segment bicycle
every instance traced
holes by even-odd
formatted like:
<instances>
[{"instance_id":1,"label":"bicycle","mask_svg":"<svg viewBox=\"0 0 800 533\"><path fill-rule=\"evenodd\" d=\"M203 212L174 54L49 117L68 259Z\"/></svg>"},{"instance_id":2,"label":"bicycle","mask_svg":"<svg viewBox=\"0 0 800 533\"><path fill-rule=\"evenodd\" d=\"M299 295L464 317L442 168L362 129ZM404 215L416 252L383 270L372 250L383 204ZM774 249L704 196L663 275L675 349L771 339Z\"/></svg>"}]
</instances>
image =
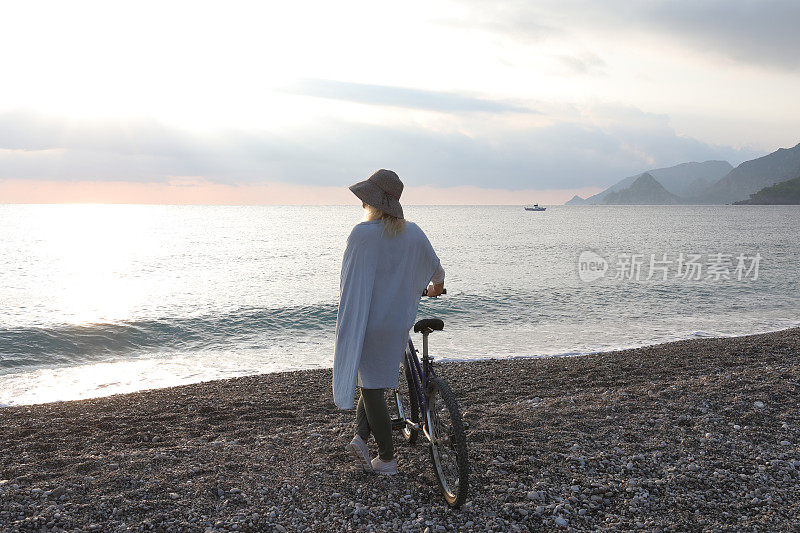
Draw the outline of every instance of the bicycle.
<instances>
[{"instance_id":1,"label":"bicycle","mask_svg":"<svg viewBox=\"0 0 800 533\"><path fill-rule=\"evenodd\" d=\"M429 452L439 487L448 505L453 508L458 508L466 501L468 490L469 465L465 433L459 407L448 384L436 375L433 366L433 359L428 353L428 335L434 331L442 331L445 323L439 319L422 319L414 325L414 333L423 333L423 348L422 363L410 338L400 368L399 384L394 393L398 417L392 419L393 430L399 430L410 445L415 444L421 432L428 441ZM404 388L408 395L402 394Z\"/></svg>"}]
</instances>

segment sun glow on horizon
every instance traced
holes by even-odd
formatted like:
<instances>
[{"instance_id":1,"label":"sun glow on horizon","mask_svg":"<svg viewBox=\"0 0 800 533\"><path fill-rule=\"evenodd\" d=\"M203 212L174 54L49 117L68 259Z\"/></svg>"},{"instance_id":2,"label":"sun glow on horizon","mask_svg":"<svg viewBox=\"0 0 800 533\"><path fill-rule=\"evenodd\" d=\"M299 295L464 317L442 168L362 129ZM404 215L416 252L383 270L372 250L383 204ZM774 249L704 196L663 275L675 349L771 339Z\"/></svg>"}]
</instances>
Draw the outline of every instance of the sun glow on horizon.
<instances>
[{"instance_id":1,"label":"sun glow on horizon","mask_svg":"<svg viewBox=\"0 0 800 533\"><path fill-rule=\"evenodd\" d=\"M347 187L314 186L280 183L269 183L250 185L227 185L196 178L175 179L168 183L94 182L72 182L16 180L0 180L0 196L5 203L28 204L53 203L75 205L105 205L109 207L116 204L199 205L356 205L357 201ZM445 187L427 186L412 186L405 189L401 200L404 205L521 205L533 201L545 205L562 204L576 194L585 198L602 191L602 187L592 186L573 189L528 189L516 190L468 186Z\"/></svg>"},{"instance_id":2,"label":"sun glow on horizon","mask_svg":"<svg viewBox=\"0 0 800 533\"><path fill-rule=\"evenodd\" d=\"M42 212L43 217L31 231L30 237L38 242L34 264L39 265L40 271L29 274L49 280L48 287L57 287L57 292L46 295L66 324L82 325L96 323L111 323L129 318L131 309L145 297L135 279L129 277L135 266L136 257L147 247L147 232L142 230L142 222L132 211L126 218L124 209L100 205L64 205ZM114 208L114 217L108 216Z\"/></svg>"}]
</instances>

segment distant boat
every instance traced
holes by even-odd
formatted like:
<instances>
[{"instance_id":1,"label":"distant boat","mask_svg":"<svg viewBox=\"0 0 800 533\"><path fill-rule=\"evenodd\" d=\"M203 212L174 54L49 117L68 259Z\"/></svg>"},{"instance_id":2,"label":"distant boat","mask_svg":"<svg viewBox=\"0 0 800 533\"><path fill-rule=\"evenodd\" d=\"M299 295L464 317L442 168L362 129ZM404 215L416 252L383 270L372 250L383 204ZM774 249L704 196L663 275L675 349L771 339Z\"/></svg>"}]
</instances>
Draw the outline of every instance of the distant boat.
<instances>
[{"instance_id":1,"label":"distant boat","mask_svg":"<svg viewBox=\"0 0 800 533\"><path fill-rule=\"evenodd\" d=\"M532 204L534 205L527 205L523 208L527 211L545 211L546 209L545 207L541 207L537 204Z\"/></svg>"}]
</instances>

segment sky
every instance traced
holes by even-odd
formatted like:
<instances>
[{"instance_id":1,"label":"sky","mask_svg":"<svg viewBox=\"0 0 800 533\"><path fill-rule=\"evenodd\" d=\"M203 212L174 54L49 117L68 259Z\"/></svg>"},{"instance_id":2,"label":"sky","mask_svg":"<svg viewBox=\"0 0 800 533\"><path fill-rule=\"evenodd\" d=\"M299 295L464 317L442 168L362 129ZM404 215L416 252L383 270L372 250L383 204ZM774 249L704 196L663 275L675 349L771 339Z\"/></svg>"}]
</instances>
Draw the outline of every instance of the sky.
<instances>
[{"instance_id":1,"label":"sky","mask_svg":"<svg viewBox=\"0 0 800 533\"><path fill-rule=\"evenodd\" d=\"M634 173L689 161L726 160L735 165L800 141L800 31L800 3L793 1L694 0L485 2L466 0L451 2L33 2L4 3L0 37L0 202L263 203L357 204L345 187L381 168L395 169L407 185L402 200L409 203L562 203L576 194L587 197Z\"/></svg>"}]
</instances>

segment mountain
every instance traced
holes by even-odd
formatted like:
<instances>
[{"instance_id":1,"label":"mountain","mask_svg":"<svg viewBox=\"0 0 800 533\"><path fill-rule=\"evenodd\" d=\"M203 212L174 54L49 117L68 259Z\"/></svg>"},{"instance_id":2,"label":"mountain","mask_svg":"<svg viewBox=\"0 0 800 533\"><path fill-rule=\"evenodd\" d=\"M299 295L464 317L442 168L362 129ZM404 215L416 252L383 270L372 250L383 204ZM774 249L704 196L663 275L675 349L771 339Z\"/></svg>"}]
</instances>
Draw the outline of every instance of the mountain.
<instances>
[{"instance_id":1,"label":"mountain","mask_svg":"<svg viewBox=\"0 0 800 533\"><path fill-rule=\"evenodd\" d=\"M701 178L697 178L697 179L687 185L683 190L681 196L686 199L694 199L700 196L712 185L713 181Z\"/></svg>"},{"instance_id":2,"label":"mountain","mask_svg":"<svg viewBox=\"0 0 800 533\"><path fill-rule=\"evenodd\" d=\"M771 186L762 189L756 193L750 195L750 200L734 202L739 205L800 205L800 176L793 179L781 182Z\"/></svg>"},{"instance_id":3,"label":"mountain","mask_svg":"<svg viewBox=\"0 0 800 533\"><path fill-rule=\"evenodd\" d=\"M566 202L565 203L564 205L586 205L588 204L587 200L577 195L574 195L573 198Z\"/></svg>"},{"instance_id":4,"label":"mountain","mask_svg":"<svg viewBox=\"0 0 800 533\"><path fill-rule=\"evenodd\" d=\"M734 167L726 161L707 161L699 163L695 162L684 163L671 167L648 171L666 190L675 195L687 198L692 189L697 186L698 182L708 185L728 174Z\"/></svg>"},{"instance_id":5,"label":"mountain","mask_svg":"<svg viewBox=\"0 0 800 533\"><path fill-rule=\"evenodd\" d=\"M691 197L704 190L711 184L728 174L734 168L726 161L705 161L684 163L671 167L655 169L646 172L654 178L669 192L677 196ZM623 190L631 186L642 174L639 174L625 178L603 191L584 200L588 204L602 204L604 197L612 192ZM572 205L584 205L582 204L568 204Z\"/></svg>"},{"instance_id":6,"label":"mountain","mask_svg":"<svg viewBox=\"0 0 800 533\"><path fill-rule=\"evenodd\" d=\"M643 173L628 187L624 189L608 193L603 199L603 204L610 205L669 205L683 203L681 199L667 190L649 173Z\"/></svg>"},{"instance_id":7,"label":"mountain","mask_svg":"<svg viewBox=\"0 0 800 533\"><path fill-rule=\"evenodd\" d=\"M800 143L792 148L786 149L782 148L768 155L743 163L731 171L725 176L714 183L699 196L698 200L703 203L716 203L725 204L747 199L749 195L775 184L792 179L800 174Z\"/></svg>"}]
</instances>

